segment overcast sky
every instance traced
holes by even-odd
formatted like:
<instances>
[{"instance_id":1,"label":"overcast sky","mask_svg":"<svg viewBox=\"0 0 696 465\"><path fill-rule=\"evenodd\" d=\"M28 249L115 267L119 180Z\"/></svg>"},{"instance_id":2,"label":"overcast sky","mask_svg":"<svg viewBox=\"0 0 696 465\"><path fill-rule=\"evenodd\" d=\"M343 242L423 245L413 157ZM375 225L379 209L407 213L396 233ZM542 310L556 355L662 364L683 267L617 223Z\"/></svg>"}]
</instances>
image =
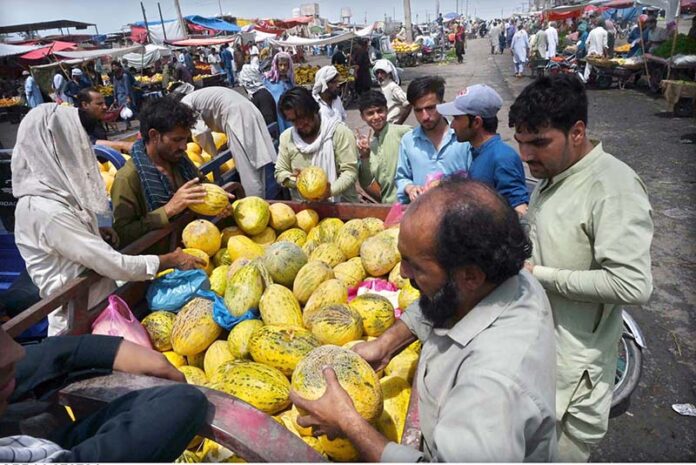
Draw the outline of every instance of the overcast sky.
<instances>
[{"instance_id":1,"label":"overcast sky","mask_svg":"<svg viewBox=\"0 0 696 465\"><path fill-rule=\"evenodd\" d=\"M100 33L116 32L129 23L143 20L139 0L0 0L0 25L6 25L65 19L96 23ZM221 5L223 13L244 18L291 18L292 9L308 2L301 0L180 0L183 16L195 14L206 16L219 14ZM320 15L334 21L338 21L342 7L351 7L353 16L353 22L363 23L366 15L369 21L384 19L385 14L399 20L403 19L403 2L399 0L324 0L317 2L320 6ZM499 17L502 9L505 15L509 15L524 3L520 0L468 0L469 14L488 18ZM436 0L411 0L413 21L424 22L428 13L432 21L436 7ZM444 13L455 11L458 2L460 12L465 12L467 0L440 0L440 11ZM149 22L159 19L157 0L143 0ZM164 19L171 19L175 17L174 0L159 0Z\"/></svg>"}]
</instances>

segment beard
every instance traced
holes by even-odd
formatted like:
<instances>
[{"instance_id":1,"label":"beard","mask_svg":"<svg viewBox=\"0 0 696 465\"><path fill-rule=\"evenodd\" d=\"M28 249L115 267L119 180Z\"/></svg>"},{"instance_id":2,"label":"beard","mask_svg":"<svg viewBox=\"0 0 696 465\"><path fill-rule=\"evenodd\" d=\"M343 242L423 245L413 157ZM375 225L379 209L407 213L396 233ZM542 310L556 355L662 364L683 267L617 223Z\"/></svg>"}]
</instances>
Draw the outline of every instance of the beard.
<instances>
[{"instance_id":1,"label":"beard","mask_svg":"<svg viewBox=\"0 0 696 465\"><path fill-rule=\"evenodd\" d=\"M419 304L423 315L428 321L432 323L434 328L442 328L455 315L459 305L459 292L452 278L448 275L445 285L431 299L422 293L419 299Z\"/></svg>"}]
</instances>

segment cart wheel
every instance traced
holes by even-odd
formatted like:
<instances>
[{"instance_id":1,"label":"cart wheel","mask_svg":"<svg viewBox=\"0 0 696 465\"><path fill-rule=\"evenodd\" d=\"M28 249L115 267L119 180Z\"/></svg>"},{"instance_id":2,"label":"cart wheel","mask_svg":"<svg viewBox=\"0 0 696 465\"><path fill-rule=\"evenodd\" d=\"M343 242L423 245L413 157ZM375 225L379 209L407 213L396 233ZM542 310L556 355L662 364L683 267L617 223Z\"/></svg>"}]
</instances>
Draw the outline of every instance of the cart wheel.
<instances>
[{"instance_id":1,"label":"cart wheel","mask_svg":"<svg viewBox=\"0 0 696 465\"><path fill-rule=\"evenodd\" d=\"M676 117L689 117L693 115L694 109L694 100L687 98L682 98L675 104L673 112Z\"/></svg>"},{"instance_id":2,"label":"cart wheel","mask_svg":"<svg viewBox=\"0 0 696 465\"><path fill-rule=\"evenodd\" d=\"M611 76L605 75L604 76L603 74L598 76L596 80L596 84L599 89L604 89L602 90L608 89L611 87L613 80Z\"/></svg>"}]
</instances>

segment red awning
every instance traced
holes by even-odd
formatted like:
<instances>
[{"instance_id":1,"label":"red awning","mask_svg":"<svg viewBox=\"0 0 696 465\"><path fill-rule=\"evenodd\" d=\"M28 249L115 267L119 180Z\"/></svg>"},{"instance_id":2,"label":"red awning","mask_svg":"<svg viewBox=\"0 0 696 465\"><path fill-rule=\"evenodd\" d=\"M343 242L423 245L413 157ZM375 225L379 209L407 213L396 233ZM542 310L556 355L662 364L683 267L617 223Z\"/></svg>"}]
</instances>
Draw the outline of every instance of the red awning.
<instances>
[{"instance_id":1,"label":"red awning","mask_svg":"<svg viewBox=\"0 0 696 465\"><path fill-rule=\"evenodd\" d=\"M75 43L58 41L55 41L47 46L27 53L19 57L26 60L38 60L46 58L52 51L74 50L77 46Z\"/></svg>"}]
</instances>

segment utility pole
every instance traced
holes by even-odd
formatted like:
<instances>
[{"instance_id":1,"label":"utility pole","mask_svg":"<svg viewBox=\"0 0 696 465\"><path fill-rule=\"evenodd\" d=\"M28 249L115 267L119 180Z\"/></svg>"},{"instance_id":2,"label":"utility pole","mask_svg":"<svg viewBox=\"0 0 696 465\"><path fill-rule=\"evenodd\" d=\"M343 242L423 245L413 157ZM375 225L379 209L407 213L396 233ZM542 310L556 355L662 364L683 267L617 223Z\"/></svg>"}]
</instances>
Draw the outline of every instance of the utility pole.
<instances>
[{"instance_id":1,"label":"utility pole","mask_svg":"<svg viewBox=\"0 0 696 465\"><path fill-rule=\"evenodd\" d=\"M164 39L165 41L167 40L166 29L164 25L163 17L162 15L160 3L159 2L157 3L158 7L159 15L162 27Z\"/></svg>"},{"instance_id":2,"label":"utility pole","mask_svg":"<svg viewBox=\"0 0 696 465\"><path fill-rule=\"evenodd\" d=\"M411 13L411 9L410 0L404 0L404 25L406 29L406 34L407 42L413 42L412 26Z\"/></svg>"},{"instance_id":3,"label":"utility pole","mask_svg":"<svg viewBox=\"0 0 696 465\"><path fill-rule=\"evenodd\" d=\"M174 0L175 7L177 12L178 19L185 39L188 39L189 37L187 30L186 24L183 18L180 5L179 0Z\"/></svg>"},{"instance_id":4,"label":"utility pole","mask_svg":"<svg viewBox=\"0 0 696 465\"><path fill-rule=\"evenodd\" d=\"M439 16L440 10L440 1L438 0L436 0L436 10L435 14L436 18Z\"/></svg>"},{"instance_id":5,"label":"utility pole","mask_svg":"<svg viewBox=\"0 0 696 465\"><path fill-rule=\"evenodd\" d=\"M151 44L152 43L152 39L146 15L146 12L143 4L142 1L140 2L144 21L147 33L148 40Z\"/></svg>"},{"instance_id":6,"label":"utility pole","mask_svg":"<svg viewBox=\"0 0 696 465\"><path fill-rule=\"evenodd\" d=\"M221 0L218 0L220 16L221 17L223 16L223 12L221 4Z\"/></svg>"}]
</instances>

